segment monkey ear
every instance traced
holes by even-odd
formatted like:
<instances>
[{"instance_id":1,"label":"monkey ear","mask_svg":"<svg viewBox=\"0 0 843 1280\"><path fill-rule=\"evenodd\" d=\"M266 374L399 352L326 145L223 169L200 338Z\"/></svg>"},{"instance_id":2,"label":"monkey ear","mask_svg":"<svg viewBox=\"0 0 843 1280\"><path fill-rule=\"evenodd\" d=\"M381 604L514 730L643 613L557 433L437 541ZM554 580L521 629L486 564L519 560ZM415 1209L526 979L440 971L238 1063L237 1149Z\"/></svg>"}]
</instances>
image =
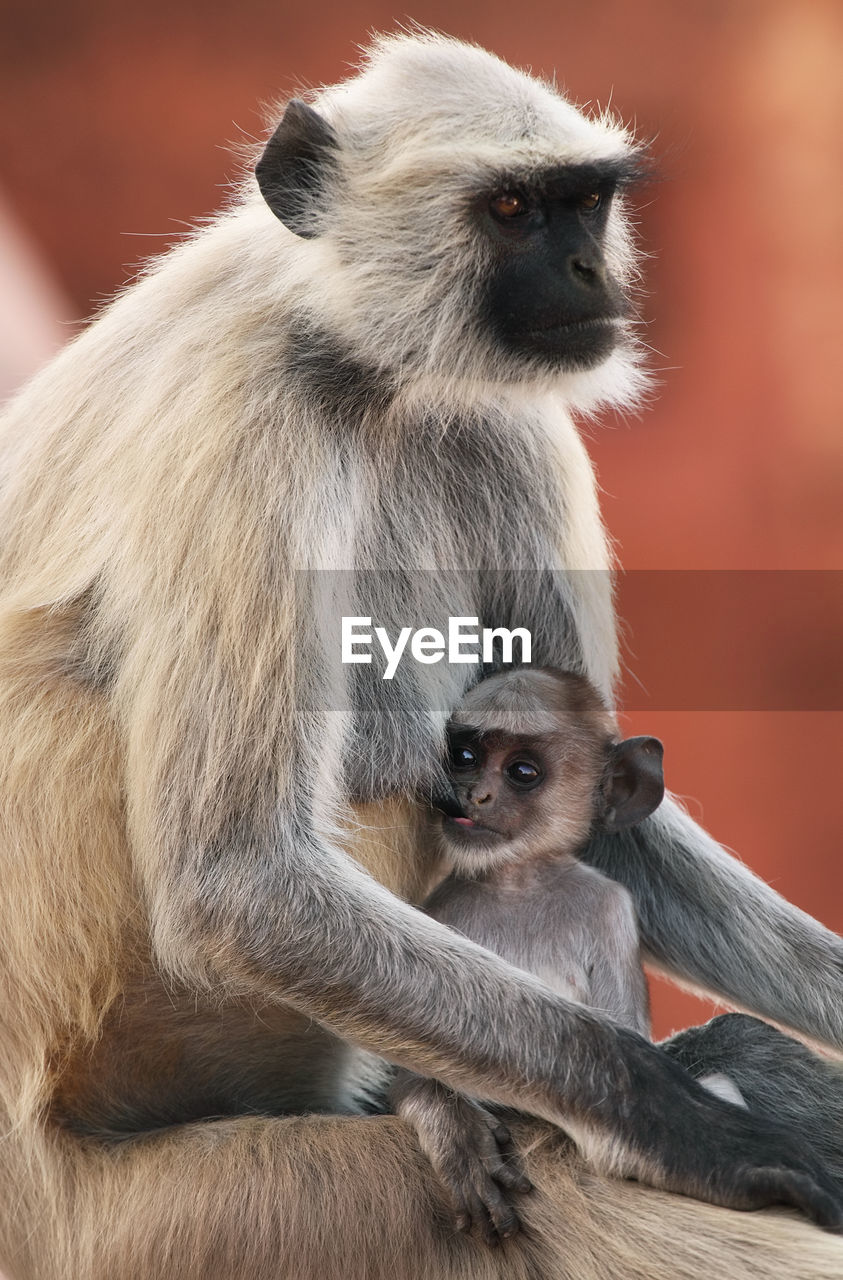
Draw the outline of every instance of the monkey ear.
<instances>
[{"instance_id":1,"label":"monkey ear","mask_svg":"<svg viewBox=\"0 0 843 1280\"><path fill-rule=\"evenodd\" d=\"M610 758L602 786L604 805L602 826L604 830L611 832L620 830L640 822L658 807L664 797L663 756L663 745L657 738L643 736L631 738L615 744L610 749Z\"/></svg>"},{"instance_id":2,"label":"monkey ear","mask_svg":"<svg viewBox=\"0 0 843 1280\"><path fill-rule=\"evenodd\" d=\"M272 212L293 232L303 238L314 238L317 234L314 215L324 206L330 179L336 171L339 141L333 128L312 108L298 99L292 99L287 106L284 116L269 140L255 171L262 195Z\"/></svg>"}]
</instances>

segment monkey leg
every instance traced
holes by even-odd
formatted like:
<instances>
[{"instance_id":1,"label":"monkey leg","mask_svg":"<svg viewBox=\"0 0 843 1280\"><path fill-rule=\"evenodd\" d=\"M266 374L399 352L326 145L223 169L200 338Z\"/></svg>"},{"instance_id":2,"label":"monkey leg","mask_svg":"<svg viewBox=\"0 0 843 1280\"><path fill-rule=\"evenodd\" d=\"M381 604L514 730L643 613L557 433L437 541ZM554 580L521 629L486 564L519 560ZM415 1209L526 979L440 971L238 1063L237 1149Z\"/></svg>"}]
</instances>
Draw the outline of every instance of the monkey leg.
<instances>
[{"instance_id":1,"label":"monkey leg","mask_svg":"<svg viewBox=\"0 0 843 1280\"><path fill-rule=\"evenodd\" d=\"M703 1026L689 1028L664 1043L663 1048L696 1078L720 1072L736 1085L750 1110L794 1129L824 1164L829 1173L843 1190L843 1065L815 1053L796 1039L749 1015L732 1013L716 1017Z\"/></svg>"},{"instance_id":2,"label":"monkey leg","mask_svg":"<svg viewBox=\"0 0 843 1280\"><path fill-rule=\"evenodd\" d=\"M1 1176L3 1218L2 1262L11 1280L283 1280L669 1280L728 1275L731 1280L768 1280L792 1274L803 1280L828 1280L843 1273L843 1242L787 1212L738 1213L588 1173L559 1134L536 1122L515 1123L535 1190L522 1200L523 1231L496 1249L454 1231L448 1200L409 1131L396 1117L301 1117L274 1119L253 1117L183 1126L109 1146L53 1129L6 1138Z\"/></svg>"}]
</instances>

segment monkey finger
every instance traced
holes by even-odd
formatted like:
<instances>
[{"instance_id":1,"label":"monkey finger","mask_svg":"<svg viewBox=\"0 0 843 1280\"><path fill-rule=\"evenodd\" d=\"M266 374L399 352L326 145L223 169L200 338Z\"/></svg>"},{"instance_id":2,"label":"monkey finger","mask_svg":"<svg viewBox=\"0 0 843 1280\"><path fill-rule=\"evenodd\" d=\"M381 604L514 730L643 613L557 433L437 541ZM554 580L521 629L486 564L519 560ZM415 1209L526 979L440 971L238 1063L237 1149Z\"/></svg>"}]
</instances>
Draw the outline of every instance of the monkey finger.
<instances>
[{"instance_id":1,"label":"monkey finger","mask_svg":"<svg viewBox=\"0 0 843 1280\"><path fill-rule=\"evenodd\" d=\"M843 1206L836 1188L829 1180L823 1177L823 1186L811 1174L776 1168L762 1168L751 1171L748 1180L751 1191L761 1204L785 1203L799 1209L822 1228L830 1231L843 1232Z\"/></svg>"},{"instance_id":2,"label":"monkey finger","mask_svg":"<svg viewBox=\"0 0 843 1280\"><path fill-rule=\"evenodd\" d=\"M478 1220L481 1235L484 1242L488 1247L495 1248L499 1246L501 1237L497 1230L491 1215L486 1210L481 1210Z\"/></svg>"},{"instance_id":3,"label":"monkey finger","mask_svg":"<svg viewBox=\"0 0 843 1280\"><path fill-rule=\"evenodd\" d=\"M490 1221L496 1235L502 1240L516 1234L521 1224L515 1208L492 1176L481 1178L476 1187L476 1194L481 1203L484 1214Z\"/></svg>"},{"instance_id":4,"label":"monkey finger","mask_svg":"<svg viewBox=\"0 0 843 1280\"><path fill-rule=\"evenodd\" d=\"M456 1209L455 1223L457 1230L465 1234L477 1233L487 1244L493 1247L499 1243L499 1236L480 1194L474 1187L466 1185L458 1189L452 1188L452 1200Z\"/></svg>"},{"instance_id":5,"label":"monkey finger","mask_svg":"<svg viewBox=\"0 0 843 1280\"><path fill-rule=\"evenodd\" d=\"M523 1194L527 1194L533 1190L533 1185L519 1166L513 1166L510 1162L501 1160L490 1172L495 1181L509 1190Z\"/></svg>"},{"instance_id":6,"label":"monkey finger","mask_svg":"<svg viewBox=\"0 0 843 1280\"><path fill-rule=\"evenodd\" d=\"M520 1227L520 1221L514 1208L492 1178L480 1167L450 1188L457 1229L464 1233L475 1230L486 1243L494 1245L516 1233Z\"/></svg>"},{"instance_id":7,"label":"monkey finger","mask_svg":"<svg viewBox=\"0 0 843 1280\"><path fill-rule=\"evenodd\" d=\"M499 1149L499 1157L495 1164L493 1175L498 1182L513 1190L526 1194L532 1190L532 1185L524 1170L520 1154L514 1144L509 1128L499 1121L491 1131Z\"/></svg>"}]
</instances>

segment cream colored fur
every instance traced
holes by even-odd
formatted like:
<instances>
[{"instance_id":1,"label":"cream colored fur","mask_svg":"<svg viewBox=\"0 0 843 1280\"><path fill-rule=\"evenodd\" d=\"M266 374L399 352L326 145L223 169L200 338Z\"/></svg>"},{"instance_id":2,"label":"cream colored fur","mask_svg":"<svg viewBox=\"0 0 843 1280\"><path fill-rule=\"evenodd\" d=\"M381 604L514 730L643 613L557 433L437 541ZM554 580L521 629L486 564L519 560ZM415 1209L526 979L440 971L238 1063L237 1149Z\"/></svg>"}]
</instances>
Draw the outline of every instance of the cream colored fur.
<instances>
[{"instance_id":1,"label":"cream colored fur","mask_svg":"<svg viewBox=\"0 0 843 1280\"><path fill-rule=\"evenodd\" d=\"M558 469L560 502L573 515L559 538L558 565L600 571L609 565L590 466L569 411L633 399L641 387L632 335L597 372L519 379L464 317L481 267L454 220L455 182L467 192L497 165L501 137L516 162L624 153L631 140L610 118L587 119L543 85L471 47L425 35L377 42L362 77L313 97L350 149L332 223L317 240L299 240L279 225L249 180L231 210L154 265L8 407L0 428L0 1087L0 1261L13 1280L406 1280L541 1276L551 1280L667 1280L689 1276L818 1280L843 1274L843 1245L789 1214L741 1215L589 1174L543 1125L525 1126L536 1190L525 1205L528 1233L496 1254L454 1236L435 1182L408 1134L394 1118L243 1118L180 1126L114 1143L69 1129L56 1101L97 1089L90 1056L111 1051L104 1031L129 1015L130 974L150 974L162 999L179 983L222 1004L273 995L194 914L185 885L202 872L201 847L225 836L232 813L249 812L257 825L289 800L302 774L314 778L314 811L329 860L344 841L387 885L421 897L429 869L401 870L401 808L358 812L377 837L341 835L355 821L335 777L346 724L341 692L321 719L301 716L292 695L332 677L299 662L303 569L341 566L397 448L391 434L418 405L442 406L442 447L462 404L526 418L539 457ZM341 483L319 403L293 395L279 371L290 314L306 305L368 362L404 371L390 412L370 425L378 442L369 465ZM609 697L617 663L606 574L575 574L567 586L592 677ZM425 516L422 493L412 569L448 564L451 550ZM623 220L613 220L609 253L622 276L635 271ZM371 897L400 928L406 909L372 884ZM454 179L449 121L457 110L464 165ZM407 282L407 226L418 230L418 278ZM238 871L227 886L234 909L247 902ZM133 1047L155 1046L156 1025L144 1023ZM390 163L378 169L370 160L388 142ZM392 218L373 223L371 210L387 206ZM495 120L486 115L490 92L501 107ZM421 328L427 341L420 353L409 339ZM423 105L409 122L404 100Z\"/></svg>"}]
</instances>

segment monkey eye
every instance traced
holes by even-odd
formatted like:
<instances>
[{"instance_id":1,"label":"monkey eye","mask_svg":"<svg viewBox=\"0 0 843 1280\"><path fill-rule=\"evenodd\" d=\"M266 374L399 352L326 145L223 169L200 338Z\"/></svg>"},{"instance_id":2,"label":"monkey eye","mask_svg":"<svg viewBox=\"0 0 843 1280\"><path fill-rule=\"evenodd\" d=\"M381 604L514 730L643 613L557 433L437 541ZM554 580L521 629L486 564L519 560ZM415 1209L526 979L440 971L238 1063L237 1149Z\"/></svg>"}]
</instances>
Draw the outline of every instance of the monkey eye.
<instances>
[{"instance_id":1,"label":"monkey eye","mask_svg":"<svg viewBox=\"0 0 843 1280\"><path fill-rule=\"evenodd\" d=\"M527 760L515 760L506 767L505 774L512 784L521 789L530 789L538 785L543 776L541 770L534 764Z\"/></svg>"},{"instance_id":2,"label":"monkey eye","mask_svg":"<svg viewBox=\"0 0 843 1280\"><path fill-rule=\"evenodd\" d=\"M529 212L530 206L526 198L516 191L506 191L494 197L490 202L489 208L493 216L499 221L506 222L523 216Z\"/></svg>"},{"instance_id":3,"label":"monkey eye","mask_svg":"<svg viewBox=\"0 0 843 1280\"><path fill-rule=\"evenodd\" d=\"M593 191L581 197L578 202L581 210L588 213L595 212L600 206L602 202L602 193L598 191Z\"/></svg>"},{"instance_id":4,"label":"monkey eye","mask_svg":"<svg viewBox=\"0 0 843 1280\"><path fill-rule=\"evenodd\" d=\"M467 746L454 746L451 751L451 765L454 770L462 770L478 768L479 763L477 753Z\"/></svg>"}]
</instances>

